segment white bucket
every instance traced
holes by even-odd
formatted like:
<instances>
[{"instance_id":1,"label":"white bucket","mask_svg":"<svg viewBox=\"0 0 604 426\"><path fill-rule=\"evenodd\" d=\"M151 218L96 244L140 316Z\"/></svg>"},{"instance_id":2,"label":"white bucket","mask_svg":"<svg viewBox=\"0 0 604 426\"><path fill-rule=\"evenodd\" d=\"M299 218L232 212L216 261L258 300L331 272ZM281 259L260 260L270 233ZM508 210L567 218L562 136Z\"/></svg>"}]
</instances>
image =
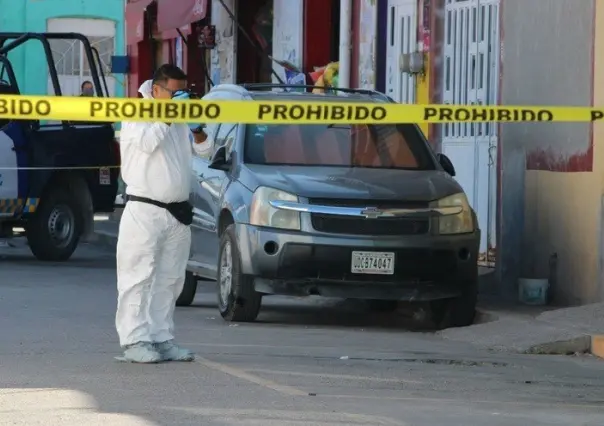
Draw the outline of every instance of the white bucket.
<instances>
[{"instance_id":1,"label":"white bucket","mask_svg":"<svg viewBox=\"0 0 604 426\"><path fill-rule=\"evenodd\" d=\"M548 297L549 283L549 279L541 279L519 278L519 302L529 305L543 305L547 304Z\"/></svg>"}]
</instances>

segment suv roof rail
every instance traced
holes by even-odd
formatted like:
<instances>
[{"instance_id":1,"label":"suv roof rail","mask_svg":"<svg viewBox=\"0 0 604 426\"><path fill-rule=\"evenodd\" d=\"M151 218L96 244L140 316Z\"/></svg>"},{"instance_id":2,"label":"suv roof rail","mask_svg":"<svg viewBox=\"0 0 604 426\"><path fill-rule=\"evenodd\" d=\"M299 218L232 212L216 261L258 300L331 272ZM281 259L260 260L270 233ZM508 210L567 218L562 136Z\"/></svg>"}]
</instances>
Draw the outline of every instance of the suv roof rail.
<instances>
[{"instance_id":1,"label":"suv roof rail","mask_svg":"<svg viewBox=\"0 0 604 426\"><path fill-rule=\"evenodd\" d=\"M380 92L374 90L366 89L340 88L336 87L329 87L310 85L284 84L274 83L243 83L241 86L248 90L261 89L269 90L270 89L303 89L310 90L319 89L328 90L336 92L374 96L379 98L388 102L392 102L392 99L386 95Z\"/></svg>"}]
</instances>

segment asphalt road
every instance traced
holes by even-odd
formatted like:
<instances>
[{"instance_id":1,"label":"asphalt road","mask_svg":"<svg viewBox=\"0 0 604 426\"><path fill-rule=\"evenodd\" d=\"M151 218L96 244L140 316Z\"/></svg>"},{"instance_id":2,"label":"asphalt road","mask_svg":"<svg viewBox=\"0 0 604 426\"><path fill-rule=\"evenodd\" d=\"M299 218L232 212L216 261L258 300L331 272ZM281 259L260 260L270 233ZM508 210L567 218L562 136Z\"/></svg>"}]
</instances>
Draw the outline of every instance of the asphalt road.
<instances>
[{"instance_id":1,"label":"asphalt road","mask_svg":"<svg viewBox=\"0 0 604 426\"><path fill-rule=\"evenodd\" d=\"M132 365L115 362L113 357L119 353L113 322L116 294L113 254L84 245L67 264L38 263L20 243L18 248L0 248L0 425L209 425L311 426L316 425L406 425L435 426L604 425L604 362L589 357L543 357L483 352L469 345L445 341L428 332L411 331L400 316L370 314L355 304L313 299L267 299L258 323L227 325L216 312L212 284L203 286L194 306L177 310L177 333L179 341L195 350L200 358L191 364Z\"/></svg>"}]
</instances>

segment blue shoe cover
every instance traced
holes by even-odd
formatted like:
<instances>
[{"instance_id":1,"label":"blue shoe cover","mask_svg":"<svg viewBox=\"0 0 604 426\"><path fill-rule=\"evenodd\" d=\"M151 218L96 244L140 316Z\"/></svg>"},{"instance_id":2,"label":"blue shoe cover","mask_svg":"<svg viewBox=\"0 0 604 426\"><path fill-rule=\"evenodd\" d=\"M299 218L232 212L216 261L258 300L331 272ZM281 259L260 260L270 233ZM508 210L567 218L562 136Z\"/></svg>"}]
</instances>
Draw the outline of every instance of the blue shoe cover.
<instances>
[{"instance_id":1,"label":"blue shoe cover","mask_svg":"<svg viewBox=\"0 0 604 426\"><path fill-rule=\"evenodd\" d=\"M162 361L162 357L158 351L154 348L152 344L148 343L139 343L126 347L124 353L122 357L116 357L119 361L134 363L140 363L147 364L158 363Z\"/></svg>"},{"instance_id":2,"label":"blue shoe cover","mask_svg":"<svg viewBox=\"0 0 604 426\"><path fill-rule=\"evenodd\" d=\"M172 341L173 340L155 344L156 349L160 354L163 361L173 361L190 362L195 360L195 356L190 350L182 348L178 346Z\"/></svg>"}]
</instances>

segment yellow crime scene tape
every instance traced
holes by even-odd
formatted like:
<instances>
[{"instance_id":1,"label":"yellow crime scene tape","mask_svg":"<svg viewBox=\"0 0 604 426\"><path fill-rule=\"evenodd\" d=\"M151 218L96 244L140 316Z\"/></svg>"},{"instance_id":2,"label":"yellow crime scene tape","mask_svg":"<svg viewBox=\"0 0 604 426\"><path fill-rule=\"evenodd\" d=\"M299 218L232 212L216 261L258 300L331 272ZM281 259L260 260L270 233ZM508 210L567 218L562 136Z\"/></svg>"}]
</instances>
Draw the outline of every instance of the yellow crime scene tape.
<instances>
[{"instance_id":1,"label":"yellow crime scene tape","mask_svg":"<svg viewBox=\"0 0 604 426\"><path fill-rule=\"evenodd\" d=\"M96 122L130 121L135 122L162 121L176 123L231 123L306 124L320 123L339 124L445 123L460 122L592 122L604 119L604 109L588 107L508 106L476 106L426 105L383 103L365 103L349 101L328 102L203 101L199 100L173 101L117 98L10 96L0 95L0 119L47 120Z\"/></svg>"}]
</instances>

